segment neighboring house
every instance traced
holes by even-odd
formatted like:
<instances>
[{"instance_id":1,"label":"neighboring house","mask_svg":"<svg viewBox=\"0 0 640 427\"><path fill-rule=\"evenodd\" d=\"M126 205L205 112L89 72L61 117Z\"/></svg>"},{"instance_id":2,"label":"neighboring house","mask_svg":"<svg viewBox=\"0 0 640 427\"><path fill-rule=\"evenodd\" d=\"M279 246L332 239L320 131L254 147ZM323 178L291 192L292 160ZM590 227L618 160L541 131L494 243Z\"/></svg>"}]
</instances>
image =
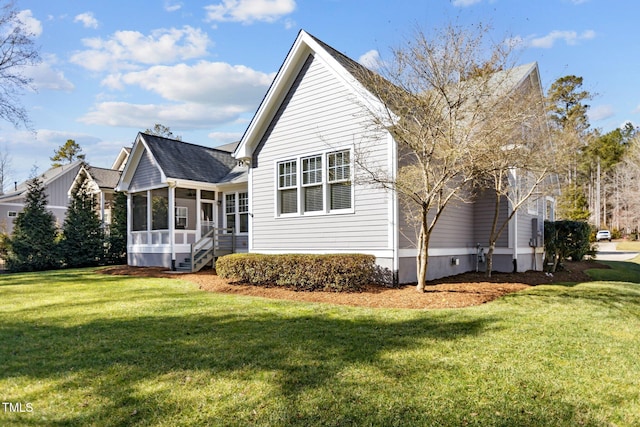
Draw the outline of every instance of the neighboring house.
<instances>
[{"instance_id":1,"label":"neighboring house","mask_svg":"<svg viewBox=\"0 0 640 427\"><path fill-rule=\"evenodd\" d=\"M231 153L237 144L228 145L215 149L139 132L135 141L116 190L128 192L128 264L136 266L160 266L175 268L190 261L192 246L209 241L202 237L215 235L216 246L226 238L234 246L228 251L246 251L248 227L248 195L246 189L246 167L233 158ZM224 251L220 250L211 256L218 256Z\"/></svg>"},{"instance_id":2,"label":"neighboring house","mask_svg":"<svg viewBox=\"0 0 640 427\"><path fill-rule=\"evenodd\" d=\"M53 213L58 227L62 227L66 214L69 203L68 191L82 165L82 161L78 160L71 163L52 168L43 173L39 177L43 184L48 203L47 209ZM9 234L13 233L14 221L18 214L24 207L26 194L28 190L27 182L15 185L13 191L8 192L0 196L0 231Z\"/></svg>"},{"instance_id":3,"label":"neighboring house","mask_svg":"<svg viewBox=\"0 0 640 427\"><path fill-rule=\"evenodd\" d=\"M401 283L416 282L416 235L394 193L358 183L354 157L357 143L367 138L369 162L386 166L392 175L397 171L397 145L389 132L383 132L372 138L369 112L378 101L359 79L360 65L307 33L301 31L233 155L248 165L249 221L248 249L252 253L365 253L375 255L379 265L392 271ZM493 211L491 194L470 203L459 203L448 206L436 227L430 241L428 279L452 275L485 267L478 255L487 242ZM516 263L518 271L542 268L541 228L547 207L535 200L515 215L498 243L494 258L494 270L511 271ZM530 79L534 88L540 88L537 64L517 68L515 87ZM510 207L505 202L501 215L508 214Z\"/></svg>"},{"instance_id":4,"label":"neighboring house","mask_svg":"<svg viewBox=\"0 0 640 427\"><path fill-rule=\"evenodd\" d=\"M131 147L123 147L118 155L111 168L113 170L123 171L127 161L131 152Z\"/></svg>"},{"instance_id":5,"label":"neighboring house","mask_svg":"<svg viewBox=\"0 0 640 427\"><path fill-rule=\"evenodd\" d=\"M113 203L115 189L120 179L121 174L121 170L101 168L91 166L83 164L77 174L68 191L68 197L71 198L74 190L86 180L88 181L88 189L90 193L94 195L99 217L106 230L111 223L111 210Z\"/></svg>"}]
</instances>

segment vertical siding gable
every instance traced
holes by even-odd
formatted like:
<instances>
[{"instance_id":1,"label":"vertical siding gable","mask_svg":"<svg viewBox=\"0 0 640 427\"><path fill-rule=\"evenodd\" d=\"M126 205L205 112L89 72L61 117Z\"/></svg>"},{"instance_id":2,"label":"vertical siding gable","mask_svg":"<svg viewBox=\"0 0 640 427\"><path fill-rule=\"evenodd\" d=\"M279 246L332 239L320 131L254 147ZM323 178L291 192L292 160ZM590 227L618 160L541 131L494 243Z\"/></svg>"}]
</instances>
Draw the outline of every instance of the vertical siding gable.
<instances>
[{"instance_id":1,"label":"vertical siding gable","mask_svg":"<svg viewBox=\"0 0 640 427\"><path fill-rule=\"evenodd\" d=\"M78 164L69 169L45 186L45 193L47 196L47 202L49 206L61 206L66 207L69 203L69 190L81 166L78 162Z\"/></svg>"},{"instance_id":2,"label":"vertical siding gable","mask_svg":"<svg viewBox=\"0 0 640 427\"><path fill-rule=\"evenodd\" d=\"M136 168L129 187L129 191L133 192L163 183L162 182L162 173L149 152L145 149Z\"/></svg>"}]
</instances>

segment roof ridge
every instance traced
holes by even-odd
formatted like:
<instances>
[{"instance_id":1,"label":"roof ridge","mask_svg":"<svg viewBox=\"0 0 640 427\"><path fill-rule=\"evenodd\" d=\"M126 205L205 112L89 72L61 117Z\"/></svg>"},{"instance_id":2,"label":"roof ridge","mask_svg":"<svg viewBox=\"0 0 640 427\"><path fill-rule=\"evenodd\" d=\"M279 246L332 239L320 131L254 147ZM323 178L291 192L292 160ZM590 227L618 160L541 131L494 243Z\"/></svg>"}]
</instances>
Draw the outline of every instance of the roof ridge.
<instances>
[{"instance_id":1,"label":"roof ridge","mask_svg":"<svg viewBox=\"0 0 640 427\"><path fill-rule=\"evenodd\" d=\"M170 138L165 137L157 135L145 133L146 132L140 132L140 134L154 138L157 138L173 142L174 143L179 143L201 148L218 152L224 153L228 153L228 151L221 150L217 148L194 143L176 139Z\"/></svg>"}]
</instances>

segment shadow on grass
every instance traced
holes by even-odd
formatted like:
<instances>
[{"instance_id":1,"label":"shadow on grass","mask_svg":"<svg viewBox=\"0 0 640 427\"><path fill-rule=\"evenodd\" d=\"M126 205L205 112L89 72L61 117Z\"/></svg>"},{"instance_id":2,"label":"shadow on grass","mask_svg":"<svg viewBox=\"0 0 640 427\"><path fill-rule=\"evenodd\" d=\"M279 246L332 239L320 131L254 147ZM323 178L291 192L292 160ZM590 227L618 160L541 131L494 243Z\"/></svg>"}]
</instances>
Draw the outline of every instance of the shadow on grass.
<instances>
[{"instance_id":1,"label":"shadow on grass","mask_svg":"<svg viewBox=\"0 0 640 427\"><path fill-rule=\"evenodd\" d=\"M374 318L336 319L321 315L293 316L255 312L250 315L243 314L167 316L99 320L75 326L66 327L33 322L5 322L0 327L1 379L26 377L33 383L52 381L56 385L46 392L53 394L86 389L88 403L55 420L39 421L34 417L22 417L23 425L123 425L167 423L166 419L187 410L185 403L171 396L172 390L143 391L140 384L154 381L175 386L181 372L204 372L210 380L244 384L247 389L235 396L220 397L229 391L219 390L220 401L203 403L220 406L219 411L194 411L190 424L197 425L243 424L300 425L334 424L339 425L455 425L474 421L463 419L465 399L453 394L448 401L458 404L425 409L419 396L405 396L394 402L362 402L365 384L402 390L402 381L415 381L415 377L427 372L433 378L455 372L464 361L452 357L433 357L414 366L399 366L386 356L392 351L410 352L479 335L496 327L492 318L460 319L452 314L401 321L381 321ZM597 425L579 417L580 410L559 400L552 409L544 407L536 416L499 401L483 409L502 413L494 425L501 425L500 418L509 419L508 425L554 424L561 425L580 419L583 425ZM375 368L379 378L366 378L351 384L343 378L345 370L354 367ZM252 395L250 383L265 376L270 387L265 396ZM29 401L47 398L34 392L18 398ZM416 389L429 394L429 383ZM320 398L308 397L317 392L323 393ZM204 382L193 386L209 387L210 383ZM213 392L207 399L216 399Z\"/></svg>"}]
</instances>

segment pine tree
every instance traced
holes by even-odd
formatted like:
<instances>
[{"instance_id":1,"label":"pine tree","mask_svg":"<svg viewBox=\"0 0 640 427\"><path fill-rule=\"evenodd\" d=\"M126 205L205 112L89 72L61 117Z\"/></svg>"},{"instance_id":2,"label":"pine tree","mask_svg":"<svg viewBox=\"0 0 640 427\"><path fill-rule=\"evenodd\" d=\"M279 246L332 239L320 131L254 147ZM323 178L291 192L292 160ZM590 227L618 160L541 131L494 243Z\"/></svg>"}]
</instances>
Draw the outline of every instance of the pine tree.
<instances>
[{"instance_id":1,"label":"pine tree","mask_svg":"<svg viewBox=\"0 0 640 427\"><path fill-rule=\"evenodd\" d=\"M81 267L97 265L103 261L105 253L104 236L101 222L95 209L95 199L88 189L88 181L86 177L72 192L72 198L63 227L61 246L61 254L67 267Z\"/></svg>"},{"instance_id":2,"label":"pine tree","mask_svg":"<svg viewBox=\"0 0 640 427\"><path fill-rule=\"evenodd\" d=\"M108 241L107 262L111 264L117 264L126 263L127 257L127 198L125 193L121 192L116 192L113 199L111 211L112 215L109 231Z\"/></svg>"},{"instance_id":3,"label":"pine tree","mask_svg":"<svg viewBox=\"0 0 640 427\"><path fill-rule=\"evenodd\" d=\"M35 271L51 269L58 267L59 263L57 243L57 232L54 215L46 209L47 199L42 181L36 177L27 182L28 189L24 209L17 215L13 232L9 242L9 252L7 262L7 266L10 271Z\"/></svg>"}]
</instances>

